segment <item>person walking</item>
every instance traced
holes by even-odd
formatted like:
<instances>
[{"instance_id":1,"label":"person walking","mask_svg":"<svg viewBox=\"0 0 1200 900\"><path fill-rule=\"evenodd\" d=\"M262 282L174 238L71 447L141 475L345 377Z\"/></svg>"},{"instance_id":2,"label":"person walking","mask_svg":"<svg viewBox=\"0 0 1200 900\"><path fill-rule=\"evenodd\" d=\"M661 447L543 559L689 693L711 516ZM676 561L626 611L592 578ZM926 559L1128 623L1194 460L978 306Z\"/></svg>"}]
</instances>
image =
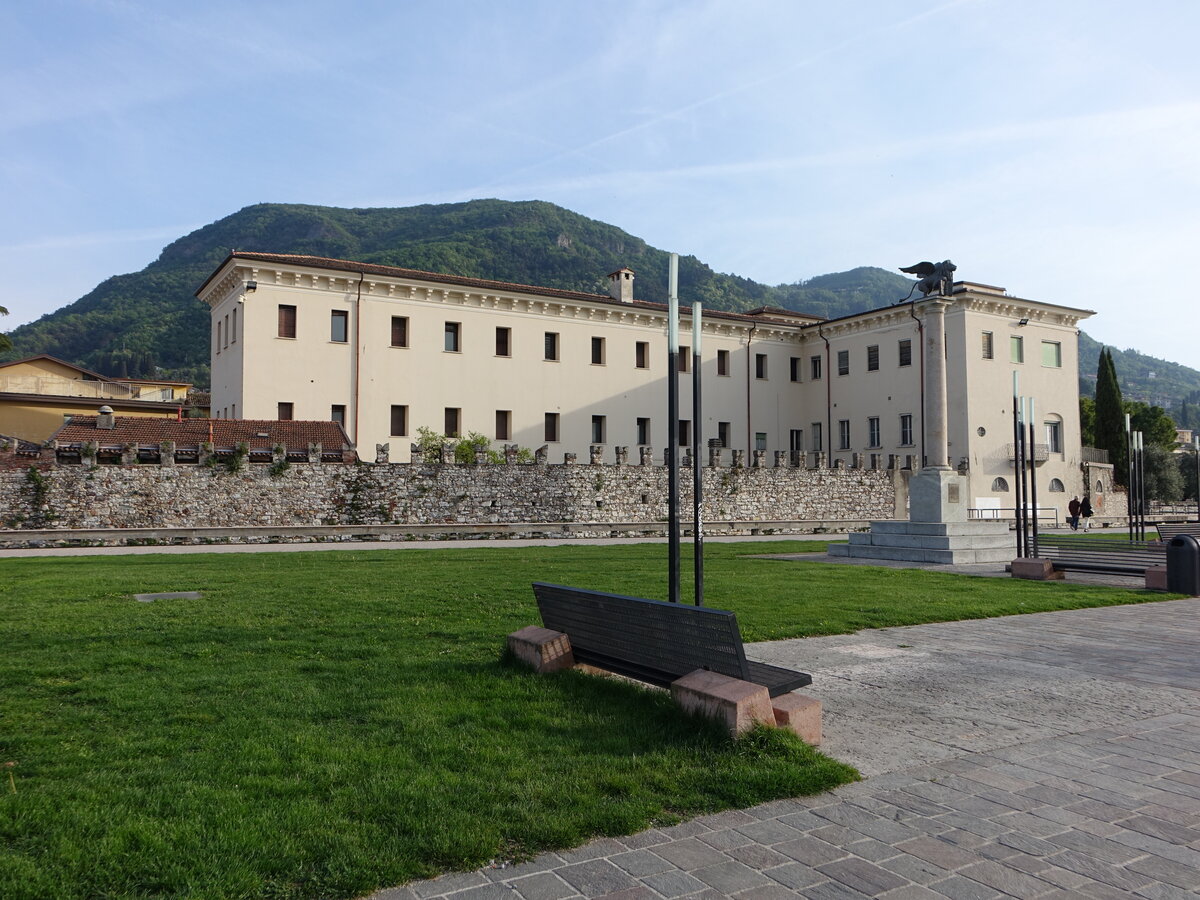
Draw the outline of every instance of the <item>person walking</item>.
<instances>
[{"instance_id":1,"label":"person walking","mask_svg":"<svg viewBox=\"0 0 1200 900\"><path fill-rule=\"evenodd\" d=\"M1079 520L1081 509L1081 504L1078 496L1074 496L1068 505L1068 523L1073 531L1078 531Z\"/></svg>"},{"instance_id":2,"label":"person walking","mask_svg":"<svg viewBox=\"0 0 1200 900\"><path fill-rule=\"evenodd\" d=\"M1088 532L1090 525L1090 519L1094 513L1089 497L1086 493L1080 505L1080 514L1083 518L1083 531Z\"/></svg>"}]
</instances>

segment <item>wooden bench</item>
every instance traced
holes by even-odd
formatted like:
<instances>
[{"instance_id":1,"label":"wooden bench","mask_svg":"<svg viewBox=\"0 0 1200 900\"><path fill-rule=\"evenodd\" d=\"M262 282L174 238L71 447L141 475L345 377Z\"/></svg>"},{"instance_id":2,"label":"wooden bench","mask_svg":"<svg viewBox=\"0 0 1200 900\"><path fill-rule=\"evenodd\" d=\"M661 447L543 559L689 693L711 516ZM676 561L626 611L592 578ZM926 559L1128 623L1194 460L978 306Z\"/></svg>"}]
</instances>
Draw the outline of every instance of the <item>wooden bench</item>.
<instances>
[{"instance_id":1,"label":"wooden bench","mask_svg":"<svg viewBox=\"0 0 1200 900\"><path fill-rule=\"evenodd\" d=\"M1144 575L1147 569L1166 565L1165 545L1156 542L1129 541L1117 539L1054 536L1041 536L1037 545L1037 557L1051 561L1056 570L1075 570L1115 574Z\"/></svg>"},{"instance_id":2,"label":"wooden bench","mask_svg":"<svg viewBox=\"0 0 1200 900\"><path fill-rule=\"evenodd\" d=\"M545 628L567 634L576 661L664 688L700 668L766 687L771 697L777 697L812 683L810 674L747 660L735 614L729 611L671 603L536 582L532 586Z\"/></svg>"},{"instance_id":3,"label":"wooden bench","mask_svg":"<svg viewBox=\"0 0 1200 900\"><path fill-rule=\"evenodd\" d=\"M1166 542L1177 535L1186 534L1200 539L1200 523L1159 523L1154 526L1157 530L1160 540Z\"/></svg>"}]
</instances>

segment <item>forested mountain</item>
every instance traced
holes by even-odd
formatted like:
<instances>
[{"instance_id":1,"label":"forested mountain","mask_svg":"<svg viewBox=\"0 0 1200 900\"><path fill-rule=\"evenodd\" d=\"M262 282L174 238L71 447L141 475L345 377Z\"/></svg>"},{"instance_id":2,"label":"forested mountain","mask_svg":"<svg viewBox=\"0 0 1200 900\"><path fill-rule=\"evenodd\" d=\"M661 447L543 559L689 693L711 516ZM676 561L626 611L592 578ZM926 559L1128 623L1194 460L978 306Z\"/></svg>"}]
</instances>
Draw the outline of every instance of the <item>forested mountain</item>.
<instances>
[{"instance_id":1,"label":"forested mountain","mask_svg":"<svg viewBox=\"0 0 1200 900\"><path fill-rule=\"evenodd\" d=\"M174 241L143 271L110 277L76 302L11 332L13 347L0 360L45 353L118 377L165 377L208 385L209 312L192 294L232 249L304 254L354 260L471 277L607 294L606 274L624 265L636 270L638 298L665 300L669 254L618 228L542 201L477 200L463 203L375 209L349 209L293 204L255 204ZM700 300L709 308L739 311L761 306L777 306L831 318L894 303L908 295L913 282L899 274L868 266L792 284L770 286L713 270L692 255L680 258L680 296L687 302ZM1148 400L1175 412L1186 396L1200 391L1200 372L1131 351L1112 351L1125 397ZM1092 394L1100 345L1081 334L1080 353L1081 390Z\"/></svg>"}]
</instances>

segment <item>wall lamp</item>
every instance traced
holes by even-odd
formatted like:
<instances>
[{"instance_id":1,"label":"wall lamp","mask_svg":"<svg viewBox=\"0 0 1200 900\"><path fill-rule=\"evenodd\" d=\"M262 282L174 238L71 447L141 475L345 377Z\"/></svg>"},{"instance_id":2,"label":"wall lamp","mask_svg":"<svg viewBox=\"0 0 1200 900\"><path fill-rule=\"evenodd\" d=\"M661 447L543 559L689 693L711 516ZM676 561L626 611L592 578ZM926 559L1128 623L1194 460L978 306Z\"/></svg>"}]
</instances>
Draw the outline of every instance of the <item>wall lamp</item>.
<instances>
[{"instance_id":1,"label":"wall lamp","mask_svg":"<svg viewBox=\"0 0 1200 900\"><path fill-rule=\"evenodd\" d=\"M245 289L245 293L252 293L256 291L257 287L257 282L253 280L246 282Z\"/></svg>"},{"instance_id":2,"label":"wall lamp","mask_svg":"<svg viewBox=\"0 0 1200 900\"><path fill-rule=\"evenodd\" d=\"M1019 327L1023 327L1028 325L1030 321L1028 317L1023 317L1018 321L1017 326Z\"/></svg>"}]
</instances>

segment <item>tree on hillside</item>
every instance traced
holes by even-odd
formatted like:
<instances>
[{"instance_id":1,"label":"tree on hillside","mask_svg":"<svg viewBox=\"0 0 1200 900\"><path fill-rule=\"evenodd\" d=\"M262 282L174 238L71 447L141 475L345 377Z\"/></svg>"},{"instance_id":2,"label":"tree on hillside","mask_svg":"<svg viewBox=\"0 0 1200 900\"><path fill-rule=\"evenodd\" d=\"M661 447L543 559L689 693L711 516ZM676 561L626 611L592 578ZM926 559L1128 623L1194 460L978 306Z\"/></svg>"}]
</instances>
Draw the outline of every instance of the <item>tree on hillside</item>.
<instances>
[{"instance_id":1,"label":"tree on hillside","mask_svg":"<svg viewBox=\"0 0 1200 900\"><path fill-rule=\"evenodd\" d=\"M1160 407L1151 405L1138 401L1128 401L1124 404L1126 413L1130 415L1131 427L1133 431L1141 431L1145 446L1153 445L1161 447L1169 452L1173 452L1178 441L1176 422Z\"/></svg>"},{"instance_id":2,"label":"tree on hillside","mask_svg":"<svg viewBox=\"0 0 1200 900\"><path fill-rule=\"evenodd\" d=\"M11 349L12 345L11 341L6 334L0 332L0 352L4 352ZM8 315L8 311L5 307L0 307L0 315Z\"/></svg>"},{"instance_id":3,"label":"tree on hillside","mask_svg":"<svg viewBox=\"0 0 1200 900\"><path fill-rule=\"evenodd\" d=\"M1159 444L1147 443L1144 448L1143 463L1146 498L1165 503L1176 503L1184 497L1184 478L1174 453Z\"/></svg>"},{"instance_id":4,"label":"tree on hillside","mask_svg":"<svg viewBox=\"0 0 1200 900\"><path fill-rule=\"evenodd\" d=\"M1094 430L1095 447L1108 450L1109 461L1114 465L1114 475L1117 482L1124 485L1127 481L1128 455L1124 419L1125 412L1116 372L1111 355L1107 348L1101 348L1097 372Z\"/></svg>"}]
</instances>

